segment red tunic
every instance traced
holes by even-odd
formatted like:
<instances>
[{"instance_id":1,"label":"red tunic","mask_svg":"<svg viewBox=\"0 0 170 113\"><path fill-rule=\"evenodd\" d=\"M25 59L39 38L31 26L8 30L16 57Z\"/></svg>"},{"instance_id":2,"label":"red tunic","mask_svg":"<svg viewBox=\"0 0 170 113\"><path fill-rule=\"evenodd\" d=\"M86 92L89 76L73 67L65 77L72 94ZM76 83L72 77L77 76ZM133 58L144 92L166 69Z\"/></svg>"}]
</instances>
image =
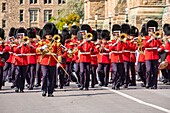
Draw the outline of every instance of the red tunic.
<instances>
[{"instance_id":1,"label":"red tunic","mask_svg":"<svg viewBox=\"0 0 170 113\"><path fill-rule=\"evenodd\" d=\"M89 62L90 64L91 60L91 56L90 53L93 48L91 43L86 41L86 42L81 45L78 46L78 50L81 52L79 53L80 55L79 54L80 62Z\"/></svg>"},{"instance_id":2,"label":"red tunic","mask_svg":"<svg viewBox=\"0 0 170 113\"><path fill-rule=\"evenodd\" d=\"M107 43L102 45L104 45L104 47L100 50L99 51L100 46L98 49L98 53L99 53L97 57L98 61L98 63L102 63L109 64L110 63L109 54L109 44Z\"/></svg>"},{"instance_id":3,"label":"red tunic","mask_svg":"<svg viewBox=\"0 0 170 113\"><path fill-rule=\"evenodd\" d=\"M93 48L94 48L92 52L91 50L91 65L98 65L97 58L97 56L98 52L96 47L95 49L95 45L96 44L92 43Z\"/></svg>"},{"instance_id":4,"label":"red tunic","mask_svg":"<svg viewBox=\"0 0 170 113\"><path fill-rule=\"evenodd\" d=\"M20 46L16 46L13 48L15 56L15 60L14 65L20 66L27 65L28 65L27 58L27 53L31 52L30 51L29 52L30 48L31 47L22 45L20 48Z\"/></svg>"},{"instance_id":5,"label":"red tunic","mask_svg":"<svg viewBox=\"0 0 170 113\"><path fill-rule=\"evenodd\" d=\"M119 42L116 44L115 45L116 41L112 41L112 44L114 45L110 45L109 49L111 53L110 52L111 57L110 55L111 59L111 62L114 63L123 63L123 52L122 51L125 45L125 43L121 42Z\"/></svg>"},{"instance_id":6,"label":"red tunic","mask_svg":"<svg viewBox=\"0 0 170 113\"><path fill-rule=\"evenodd\" d=\"M145 43L144 41L145 53L145 60L158 60L159 59L158 52L158 48L162 47L161 46L161 44L160 40L157 40L153 39L149 42L148 40L150 40L150 36L146 36Z\"/></svg>"},{"instance_id":7,"label":"red tunic","mask_svg":"<svg viewBox=\"0 0 170 113\"><path fill-rule=\"evenodd\" d=\"M36 57L36 43L35 42L31 44L32 48L31 46L29 51L31 52L29 52L27 57L28 63L29 64L36 64L37 63L36 60L37 60Z\"/></svg>"}]
</instances>

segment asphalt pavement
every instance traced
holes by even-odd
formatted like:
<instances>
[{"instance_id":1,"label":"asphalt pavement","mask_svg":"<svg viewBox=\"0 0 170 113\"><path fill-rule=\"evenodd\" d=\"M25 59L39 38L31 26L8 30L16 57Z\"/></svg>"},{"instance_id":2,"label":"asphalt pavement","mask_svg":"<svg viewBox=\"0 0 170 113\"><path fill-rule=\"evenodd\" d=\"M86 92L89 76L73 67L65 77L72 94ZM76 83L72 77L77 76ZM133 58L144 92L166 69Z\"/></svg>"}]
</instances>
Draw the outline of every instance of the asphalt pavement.
<instances>
[{"instance_id":1,"label":"asphalt pavement","mask_svg":"<svg viewBox=\"0 0 170 113\"><path fill-rule=\"evenodd\" d=\"M41 97L42 91L41 93L41 88L36 88L33 90L27 90L26 88L24 93L15 93L14 90L10 88L11 83L6 83L6 85L0 92L0 113L170 113L170 86L159 83L158 87L159 88L155 90L151 89L147 89L140 87L140 83L137 84L137 86L130 87L126 89L121 88L121 90L112 90L110 84L108 87L104 87L96 86L95 88L91 88L87 91L80 91L75 83L71 83L71 85L66 87L63 89L56 89L54 93L54 97Z\"/></svg>"}]
</instances>

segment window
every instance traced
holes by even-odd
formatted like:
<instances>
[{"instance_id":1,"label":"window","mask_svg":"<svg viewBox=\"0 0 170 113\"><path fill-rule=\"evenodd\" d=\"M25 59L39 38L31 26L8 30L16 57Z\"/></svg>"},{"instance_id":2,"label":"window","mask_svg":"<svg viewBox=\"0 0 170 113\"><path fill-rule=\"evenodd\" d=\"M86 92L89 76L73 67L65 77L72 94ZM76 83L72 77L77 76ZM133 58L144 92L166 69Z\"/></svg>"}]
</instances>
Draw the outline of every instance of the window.
<instances>
[{"instance_id":1,"label":"window","mask_svg":"<svg viewBox=\"0 0 170 113\"><path fill-rule=\"evenodd\" d=\"M46 22L51 19L52 15L52 10L45 10L44 13L44 22Z\"/></svg>"},{"instance_id":2,"label":"window","mask_svg":"<svg viewBox=\"0 0 170 113\"><path fill-rule=\"evenodd\" d=\"M37 0L30 0L30 4L36 4L37 2Z\"/></svg>"},{"instance_id":3,"label":"window","mask_svg":"<svg viewBox=\"0 0 170 113\"><path fill-rule=\"evenodd\" d=\"M6 3L2 3L2 12L6 11Z\"/></svg>"},{"instance_id":4,"label":"window","mask_svg":"<svg viewBox=\"0 0 170 113\"><path fill-rule=\"evenodd\" d=\"M23 22L23 12L25 11L21 10L20 11L20 22Z\"/></svg>"},{"instance_id":5,"label":"window","mask_svg":"<svg viewBox=\"0 0 170 113\"><path fill-rule=\"evenodd\" d=\"M23 0L20 0L20 4L23 4Z\"/></svg>"},{"instance_id":6,"label":"window","mask_svg":"<svg viewBox=\"0 0 170 113\"><path fill-rule=\"evenodd\" d=\"M52 0L44 0L44 4L48 4L52 3Z\"/></svg>"},{"instance_id":7,"label":"window","mask_svg":"<svg viewBox=\"0 0 170 113\"><path fill-rule=\"evenodd\" d=\"M37 20L38 16L38 10L30 10L30 22L36 22L38 19Z\"/></svg>"},{"instance_id":8,"label":"window","mask_svg":"<svg viewBox=\"0 0 170 113\"><path fill-rule=\"evenodd\" d=\"M58 4L64 4L65 2L65 0L58 0Z\"/></svg>"},{"instance_id":9,"label":"window","mask_svg":"<svg viewBox=\"0 0 170 113\"><path fill-rule=\"evenodd\" d=\"M6 20L2 20L2 28L5 28L6 26Z\"/></svg>"}]
</instances>

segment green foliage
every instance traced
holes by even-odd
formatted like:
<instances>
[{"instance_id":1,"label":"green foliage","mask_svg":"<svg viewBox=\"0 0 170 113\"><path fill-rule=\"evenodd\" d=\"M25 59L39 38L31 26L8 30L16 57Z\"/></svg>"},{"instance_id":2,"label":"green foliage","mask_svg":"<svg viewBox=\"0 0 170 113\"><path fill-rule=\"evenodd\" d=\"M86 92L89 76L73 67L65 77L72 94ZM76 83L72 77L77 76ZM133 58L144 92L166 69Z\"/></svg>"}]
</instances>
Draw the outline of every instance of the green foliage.
<instances>
[{"instance_id":1,"label":"green foliage","mask_svg":"<svg viewBox=\"0 0 170 113\"><path fill-rule=\"evenodd\" d=\"M65 4L59 6L58 15L58 17L52 17L49 21L49 22L53 22L59 30L62 30L64 25L67 24L69 28L71 27L74 22L76 25L80 25L79 24L80 17L82 20L84 17L84 5L83 0L67 0Z\"/></svg>"}]
</instances>

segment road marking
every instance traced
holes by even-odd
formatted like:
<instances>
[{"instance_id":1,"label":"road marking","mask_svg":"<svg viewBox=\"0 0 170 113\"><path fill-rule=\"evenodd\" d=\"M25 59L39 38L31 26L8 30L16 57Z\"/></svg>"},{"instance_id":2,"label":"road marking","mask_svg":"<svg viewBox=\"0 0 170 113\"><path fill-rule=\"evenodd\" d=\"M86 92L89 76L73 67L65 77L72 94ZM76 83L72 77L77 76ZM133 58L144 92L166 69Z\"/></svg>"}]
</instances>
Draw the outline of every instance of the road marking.
<instances>
[{"instance_id":1,"label":"road marking","mask_svg":"<svg viewBox=\"0 0 170 113\"><path fill-rule=\"evenodd\" d=\"M170 110L167 109L153 104L148 103L136 98L126 94L118 91L116 90L111 89L106 87L103 87L103 88L115 93L116 93L122 96L134 101L141 104L152 107L167 113L170 113Z\"/></svg>"}]
</instances>

